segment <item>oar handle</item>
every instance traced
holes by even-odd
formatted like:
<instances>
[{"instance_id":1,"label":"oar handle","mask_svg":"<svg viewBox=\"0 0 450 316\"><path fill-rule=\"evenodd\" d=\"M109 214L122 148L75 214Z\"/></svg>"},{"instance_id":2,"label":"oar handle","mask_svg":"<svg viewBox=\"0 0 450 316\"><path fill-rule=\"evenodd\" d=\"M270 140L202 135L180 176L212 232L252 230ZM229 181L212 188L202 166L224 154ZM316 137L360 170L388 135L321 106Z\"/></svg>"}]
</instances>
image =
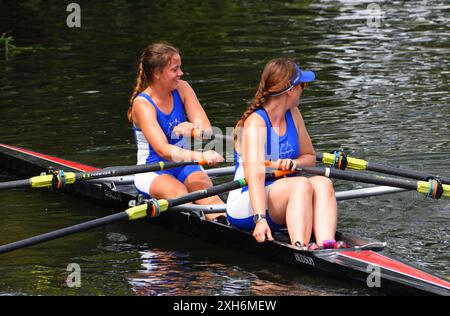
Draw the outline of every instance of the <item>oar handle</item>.
<instances>
[{"instance_id":1,"label":"oar handle","mask_svg":"<svg viewBox=\"0 0 450 316\"><path fill-rule=\"evenodd\" d=\"M277 163L275 161L271 161L267 160L269 161L265 161L265 166L271 168L276 169L275 171L274 169L273 175L275 178L279 178L284 177L291 174L296 173L296 171L288 170L279 170L278 167Z\"/></svg>"},{"instance_id":2,"label":"oar handle","mask_svg":"<svg viewBox=\"0 0 450 316\"><path fill-rule=\"evenodd\" d=\"M196 128L194 129L192 129L191 132L191 137L194 138L201 138L203 137L203 133L200 129Z\"/></svg>"}]
</instances>

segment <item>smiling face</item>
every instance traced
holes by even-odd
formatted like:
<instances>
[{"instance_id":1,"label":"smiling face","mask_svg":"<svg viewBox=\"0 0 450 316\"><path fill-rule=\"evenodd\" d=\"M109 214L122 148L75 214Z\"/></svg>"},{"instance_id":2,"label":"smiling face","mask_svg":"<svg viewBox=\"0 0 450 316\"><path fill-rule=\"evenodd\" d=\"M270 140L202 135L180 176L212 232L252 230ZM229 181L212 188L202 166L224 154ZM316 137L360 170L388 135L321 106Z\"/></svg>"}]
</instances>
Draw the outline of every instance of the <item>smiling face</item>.
<instances>
[{"instance_id":1,"label":"smiling face","mask_svg":"<svg viewBox=\"0 0 450 316\"><path fill-rule=\"evenodd\" d=\"M178 88L179 81L183 75L181 68L181 56L178 54L173 54L168 64L164 68L163 70L156 75L158 81L169 89L174 90Z\"/></svg>"}]
</instances>

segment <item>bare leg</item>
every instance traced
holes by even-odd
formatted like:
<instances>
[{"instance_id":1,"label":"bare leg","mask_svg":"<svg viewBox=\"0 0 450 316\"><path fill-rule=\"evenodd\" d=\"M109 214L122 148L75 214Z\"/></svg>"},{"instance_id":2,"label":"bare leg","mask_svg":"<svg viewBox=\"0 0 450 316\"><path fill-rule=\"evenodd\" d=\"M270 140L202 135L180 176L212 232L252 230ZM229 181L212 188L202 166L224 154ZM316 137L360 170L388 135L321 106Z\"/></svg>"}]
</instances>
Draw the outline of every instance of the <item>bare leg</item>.
<instances>
[{"instance_id":1,"label":"bare leg","mask_svg":"<svg viewBox=\"0 0 450 316\"><path fill-rule=\"evenodd\" d=\"M300 177L280 179L278 180L269 188L269 204L270 216L273 221L278 224L286 224L289 232L291 243L293 246L297 241L307 245L311 239L313 218L312 206L313 189L311 184L307 178Z\"/></svg>"},{"instance_id":2,"label":"bare leg","mask_svg":"<svg viewBox=\"0 0 450 316\"><path fill-rule=\"evenodd\" d=\"M200 190L209 188L213 185L211 180L207 174L203 172L199 171L191 174L185 179L184 184L189 192L192 192ZM206 198L195 201L196 204L206 205L207 204L225 204L218 195ZM205 214L206 219L211 220L222 215L227 215L224 213L218 213L216 214Z\"/></svg>"},{"instance_id":3,"label":"bare leg","mask_svg":"<svg viewBox=\"0 0 450 316\"><path fill-rule=\"evenodd\" d=\"M310 180L314 191L313 204L313 213L314 217L313 222L313 228L315 235L316 241L319 246L322 246L324 240L334 239L337 225L337 205L334 188L332 182L327 177L318 176L310 178Z\"/></svg>"},{"instance_id":4,"label":"bare leg","mask_svg":"<svg viewBox=\"0 0 450 316\"><path fill-rule=\"evenodd\" d=\"M179 181L171 175L167 174L162 174L155 178L152 182L149 189L150 196L157 199L163 199L174 198L178 196L184 195L188 193L187 189L184 184Z\"/></svg>"}]
</instances>

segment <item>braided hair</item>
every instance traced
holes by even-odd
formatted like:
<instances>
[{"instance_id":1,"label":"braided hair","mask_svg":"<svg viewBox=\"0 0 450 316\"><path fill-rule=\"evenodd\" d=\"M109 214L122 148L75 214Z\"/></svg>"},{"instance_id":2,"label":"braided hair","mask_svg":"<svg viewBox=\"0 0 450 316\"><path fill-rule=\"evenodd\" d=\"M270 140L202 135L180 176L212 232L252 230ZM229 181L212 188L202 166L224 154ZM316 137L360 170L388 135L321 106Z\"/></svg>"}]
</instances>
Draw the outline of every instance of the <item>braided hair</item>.
<instances>
[{"instance_id":1,"label":"braided hair","mask_svg":"<svg viewBox=\"0 0 450 316\"><path fill-rule=\"evenodd\" d=\"M263 106L266 101L271 97L271 95L288 87L290 78L296 73L295 62L287 58L277 58L269 61L266 65L261 76L257 91L249 106L236 124L233 136L235 141L237 140L239 131L243 128L245 121L251 114Z\"/></svg>"}]
</instances>

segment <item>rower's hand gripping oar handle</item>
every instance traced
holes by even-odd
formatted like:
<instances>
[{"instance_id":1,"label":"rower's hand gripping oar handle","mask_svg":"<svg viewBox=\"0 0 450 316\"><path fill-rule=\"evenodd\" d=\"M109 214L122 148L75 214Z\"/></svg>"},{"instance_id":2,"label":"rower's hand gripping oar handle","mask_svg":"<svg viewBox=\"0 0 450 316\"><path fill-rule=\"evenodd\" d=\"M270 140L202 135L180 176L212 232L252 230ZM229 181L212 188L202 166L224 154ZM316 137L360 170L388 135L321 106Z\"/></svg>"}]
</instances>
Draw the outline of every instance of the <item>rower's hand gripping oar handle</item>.
<instances>
[{"instance_id":1,"label":"rower's hand gripping oar handle","mask_svg":"<svg viewBox=\"0 0 450 316\"><path fill-rule=\"evenodd\" d=\"M266 161L264 166L275 169L273 173L273 176L276 178L281 178L286 176L290 174L296 173L296 171L288 170L280 170L278 169L278 165L276 162L272 161ZM291 161L290 168L293 166L293 163Z\"/></svg>"}]
</instances>

